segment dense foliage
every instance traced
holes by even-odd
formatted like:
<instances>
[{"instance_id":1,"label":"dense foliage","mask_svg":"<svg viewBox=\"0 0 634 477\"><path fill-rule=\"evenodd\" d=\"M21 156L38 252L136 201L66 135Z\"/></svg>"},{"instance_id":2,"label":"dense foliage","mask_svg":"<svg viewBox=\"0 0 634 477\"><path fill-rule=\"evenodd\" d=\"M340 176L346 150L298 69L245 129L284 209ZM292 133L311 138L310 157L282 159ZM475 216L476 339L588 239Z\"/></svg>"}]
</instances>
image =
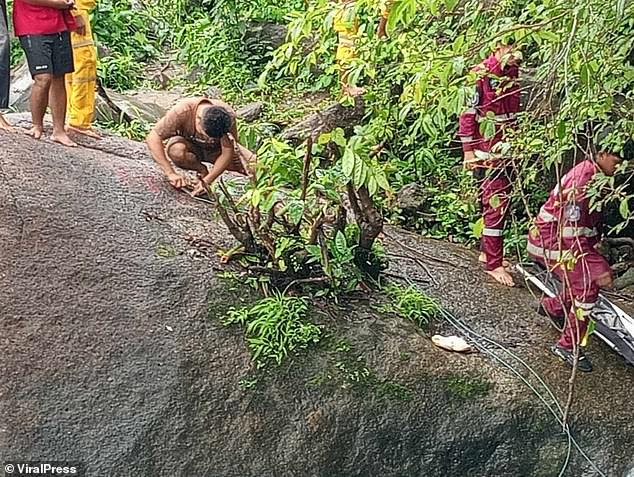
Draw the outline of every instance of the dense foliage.
<instances>
[{"instance_id":1,"label":"dense foliage","mask_svg":"<svg viewBox=\"0 0 634 477\"><path fill-rule=\"evenodd\" d=\"M388 144L381 155L381 165L388 172L391 185L396 189L415 180L429 188L430 198L423 226L431 234L465 240L472 236L469 223L475 226L477 215L472 184L460 167L460 147L455 140L457 117L465 109L475 77L470 68L488 55L500 40L513 38L524 54L523 102L525 109L511 143L516 173L514 217L523 222L507 231L511 240L524 234L526 217L537 209L549 187L569 164L577 148L584 147L580 136L591 123L613 123L621 133L614 139L617 144L634 134L634 53L634 5L624 2L507 1L495 2L445 0L397 0L393 4L388 23L389 38L381 39L374 34L377 17L377 3L369 0L356 0L355 5L360 24L357 46L358 58L354 63L352 76L366 87L369 117L362 133L367 142ZM336 37L332 30L333 4L322 0L311 3L309 10L291 15L289 42L278 50L268 72L269 81L289 74L315 84L331 84L337 69L333 60ZM612 191L602 202L617 201L621 217L616 230L623 229L632 218L632 187L612 180L605 184ZM303 46L308 40L318 46L307 55L303 54Z\"/></svg>"},{"instance_id":2,"label":"dense foliage","mask_svg":"<svg viewBox=\"0 0 634 477\"><path fill-rule=\"evenodd\" d=\"M352 239L352 232L326 224L323 229L329 246L327 255L311 247L311 231L324 207L324 216L335 217L343 194L368 197L376 207L374 217L403 221L429 235L464 242L474 242L481 228L474 180L461 167L461 146L456 140L457 119L472 94L475 76L471 69L493 50L498 42L512 38L525 57L522 70L523 112L507 147L514 160L515 176L511 226L507 228L507 247L521 255L527 224L556 180L588 148L583 134L599 124L613 123L619 133L613 139L617 145L634 132L634 7L631 2L586 0L572 4L561 0L482 1L472 0L394 0L389 16L387 39L375 35L379 12L378 1L356 0L354 10L360 26L350 78L365 87L365 121L348 138L335 131L312 145L308 185L302 183L302 159L306 154L305 147L297 150L271 137L271 129L254 125L242 130L251 148L259 148L259 166L243 197L231 211L245 217L257 210L264 217L274 216L268 239L255 230L256 248L269 250L260 265L286 272L291 254L312 255L326 271L336 254L337 236ZM288 89L294 92L328 90L338 95L338 66L335 61L337 38L332 28L336 4L325 0L285 2L268 0L199 2L179 0L138 4L125 0L102 2L94 20L97 37L112 51L100 66L103 81L120 89L137 86L146 75L141 65L164 56L183 63L190 72L188 83L192 91L201 92L210 86L219 86L225 98L238 103L255 98L266 99L268 111L275 111ZM595 186L596 207L612 207L612 231L631 235L634 223L632 171L613 179L605 180ZM409 183L419 183L427 197L422 213L404 218L396 205L396 192ZM252 33L264 22L287 23L287 42L272 53L269 45L259 45ZM372 250L372 243L362 244L363 223L357 224L357 242L345 245ZM315 277L303 261L298 278ZM344 283L329 273L334 285L347 289L356 279ZM288 203L275 209L283 188ZM482 128L491 127L485 119Z\"/></svg>"}]
</instances>

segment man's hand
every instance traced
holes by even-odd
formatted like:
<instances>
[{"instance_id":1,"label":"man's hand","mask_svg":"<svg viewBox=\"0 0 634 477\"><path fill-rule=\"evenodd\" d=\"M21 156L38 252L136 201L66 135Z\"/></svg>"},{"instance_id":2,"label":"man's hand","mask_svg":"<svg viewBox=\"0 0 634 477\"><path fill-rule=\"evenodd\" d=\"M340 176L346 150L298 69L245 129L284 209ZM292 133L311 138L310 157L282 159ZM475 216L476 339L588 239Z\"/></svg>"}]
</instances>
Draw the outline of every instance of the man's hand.
<instances>
[{"instance_id":1,"label":"man's hand","mask_svg":"<svg viewBox=\"0 0 634 477\"><path fill-rule=\"evenodd\" d=\"M71 9L75 7L75 3L74 0L50 0L51 4L51 7L61 10L67 10Z\"/></svg>"},{"instance_id":2,"label":"man's hand","mask_svg":"<svg viewBox=\"0 0 634 477\"><path fill-rule=\"evenodd\" d=\"M201 195L207 192L209 185L205 179L201 177L199 177L199 178L191 193L191 196L194 197Z\"/></svg>"},{"instance_id":3,"label":"man's hand","mask_svg":"<svg viewBox=\"0 0 634 477\"><path fill-rule=\"evenodd\" d=\"M84 17L80 15L77 16L73 18L75 18L76 27L75 32L79 35L84 36L86 33L86 23Z\"/></svg>"},{"instance_id":4,"label":"man's hand","mask_svg":"<svg viewBox=\"0 0 634 477\"><path fill-rule=\"evenodd\" d=\"M465 151L464 154L464 159L463 164L464 168L470 171L471 171L479 167L479 161L477 160L473 151Z\"/></svg>"},{"instance_id":5,"label":"man's hand","mask_svg":"<svg viewBox=\"0 0 634 477\"><path fill-rule=\"evenodd\" d=\"M174 172L167 176L167 178L170 184L175 188L180 189L188 185L189 182L187 178L181 175Z\"/></svg>"}]
</instances>

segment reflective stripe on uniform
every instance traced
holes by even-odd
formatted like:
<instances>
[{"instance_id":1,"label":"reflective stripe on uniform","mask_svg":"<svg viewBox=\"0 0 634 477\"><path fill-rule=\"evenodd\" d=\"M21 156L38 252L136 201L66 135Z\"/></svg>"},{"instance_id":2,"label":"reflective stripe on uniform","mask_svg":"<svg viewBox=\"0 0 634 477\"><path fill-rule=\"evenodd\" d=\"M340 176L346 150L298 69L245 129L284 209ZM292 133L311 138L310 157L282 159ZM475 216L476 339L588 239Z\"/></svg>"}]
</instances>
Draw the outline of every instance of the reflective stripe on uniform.
<instances>
[{"instance_id":1,"label":"reflective stripe on uniform","mask_svg":"<svg viewBox=\"0 0 634 477\"><path fill-rule=\"evenodd\" d=\"M495 237L499 237L503 236L503 230L501 229L484 228L482 234L484 236Z\"/></svg>"},{"instance_id":2,"label":"reflective stripe on uniform","mask_svg":"<svg viewBox=\"0 0 634 477\"><path fill-rule=\"evenodd\" d=\"M86 39L88 40L76 41L78 42L73 42L72 45L73 48L77 48L94 45L94 41L91 39Z\"/></svg>"},{"instance_id":3,"label":"reflective stripe on uniform","mask_svg":"<svg viewBox=\"0 0 634 477\"><path fill-rule=\"evenodd\" d=\"M348 36L344 34L340 34L339 37L339 45L342 46L354 46L354 40L352 39Z\"/></svg>"},{"instance_id":4,"label":"reflective stripe on uniform","mask_svg":"<svg viewBox=\"0 0 634 477\"><path fill-rule=\"evenodd\" d=\"M596 228L580 227L564 227L562 231L562 238L590 237L589 238L598 236L598 231Z\"/></svg>"},{"instance_id":5,"label":"reflective stripe on uniform","mask_svg":"<svg viewBox=\"0 0 634 477\"><path fill-rule=\"evenodd\" d=\"M575 299L574 302L575 306L586 311L590 311L594 308L595 304L594 302L582 302Z\"/></svg>"},{"instance_id":6,"label":"reflective stripe on uniform","mask_svg":"<svg viewBox=\"0 0 634 477\"><path fill-rule=\"evenodd\" d=\"M596 237L599 233L596 228L582 227L563 227L562 232L562 238L590 237ZM557 222L558 218L552 214L548 212L542 208L539 213L537 217L544 222L549 223Z\"/></svg>"},{"instance_id":7,"label":"reflective stripe on uniform","mask_svg":"<svg viewBox=\"0 0 634 477\"><path fill-rule=\"evenodd\" d=\"M66 80L66 83L71 84L79 84L95 82L97 80L96 76L94 77L81 78L77 78L73 76L72 76Z\"/></svg>"},{"instance_id":8,"label":"reflective stripe on uniform","mask_svg":"<svg viewBox=\"0 0 634 477\"><path fill-rule=\"evenodd\" d=\"M514 113L510 113L508 114L502 114L496 115L494 116L494 120L499 121L503 121L510 120L514 119L516 115Z\"/></svg>"},{"instance_id":9,"label":"reflective stripe on uniform","mask_svg":"<svg viewBox=\"0 0 634 477\"><path fill-rule=\"evenodd\" d=\"M545 222L556 222L559 220L554 215L548 212L542 207L537 217Z\"/></svg>"},{"instance_id":10,"label":"reflective stripe on uniform","mask_svg":"<svg viewBox=\"0 0 634 477\"><path fill-rule=\"evenodd\" d=\"M465 143L468 142L472 141L474 139L470 136L461 136L460 138L461 142Z\"/></svg>"},{"instance_id":11,"label":"reflective stripe on uniform","mask_svg":"<svg viewBox=\"0 0 634 477\"><path fill-rule=\"evenodd\" d=\"M595 303L582 302L575 299L574 302L575 314L577 318L583 321L591 314L594 308Z\"/></svg>"},{"instance_id":12,"label":"reflective stripe on uniform","mask_svg":"<svg viewBox=\"0 0 634 477\"><path fill-rule=\"evenodd\" d=\"M492 153L479 150L475 149L474 152L475 157L482 161L490 160L497 161L495 160L500 160L504 158L504 156L500 154Z\"/></svg>"},{"instance_id":13,"label":"reflective stripe on uniform","mask_svg":"<svg viewBox=\"0 0 634 477\"><path fill-rule=\"evenodd\" d=\"M536 246L530 242L528 242L527 247L527 252L535 256L547 259L547 260L558 261L560 260L562 255L560 251L556 250L551 250Z\"/></svg>"}]
</instances>

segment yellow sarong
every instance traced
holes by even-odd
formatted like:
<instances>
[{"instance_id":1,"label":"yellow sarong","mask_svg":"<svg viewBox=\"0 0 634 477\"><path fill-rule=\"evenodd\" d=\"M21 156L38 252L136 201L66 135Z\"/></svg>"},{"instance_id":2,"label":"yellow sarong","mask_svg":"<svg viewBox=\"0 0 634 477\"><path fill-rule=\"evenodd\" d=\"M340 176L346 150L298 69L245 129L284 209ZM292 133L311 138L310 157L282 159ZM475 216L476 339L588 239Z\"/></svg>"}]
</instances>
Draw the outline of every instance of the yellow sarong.
<instances>
[{"instance_id":1,"label":"yellow sarong","mask_svg":"<svg viewBox=\"0 0 634 477\"><path fill-rule=\"evenodd\" d=\"M338 34L339 42L336 54L336 60L339 62L346 62L355 57L354 48L354 42L358 29L358 24L355 13L353 2L345 2L339 6L334 18L333 27Z\"/></svg>"},{"instance_id":2,"label":"yellow sarong","mask_svg":"<svg viewBox=\"0 0 634 477\"><path fill-rule=\"evenodd\" d=\"M393 0L381 0L379 3L380 13L381 17L387 19L389 16L391 4L392 4Z\"/></svg>"},{"instance_id":3,"label":"yellow sarong","mask_svg":"<svg viewBox=\"0 0 634 477\"><path fill-rule=\"evenodd\" d=\"M95 107L95 96L97 73L97 53L90 25L89 13L96 5L95 0L77 0L76 9L72 11L74 17L82 16L86 25L85 35L80 35L76 32L71 32L71 40L73 48L74 72L66 75L67 104L67 112L68 124L75 127L85 129L90 128L93 120Z\"/></svg>"}]
</instances>

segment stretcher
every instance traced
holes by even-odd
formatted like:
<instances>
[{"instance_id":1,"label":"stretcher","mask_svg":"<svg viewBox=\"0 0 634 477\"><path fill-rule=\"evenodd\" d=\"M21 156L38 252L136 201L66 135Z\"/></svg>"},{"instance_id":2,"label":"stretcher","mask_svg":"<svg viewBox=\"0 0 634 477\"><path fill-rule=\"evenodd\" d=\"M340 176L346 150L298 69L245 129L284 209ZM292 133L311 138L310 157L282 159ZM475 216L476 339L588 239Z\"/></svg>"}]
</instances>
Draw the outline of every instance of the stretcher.
<instances>
[{"instance_id":1,"label":"stretcher","mask_svg":"<svg viewBox=\"0 0 634 477\"><path fill-rule=\"evenodd\" d=\"M599 298L592 312L591 316L595 323L594 334L607 344L611 348L622 356L627 363L634 366L634 319L618 306L610 301L604 294L600 294ZM537 263L521 263L515 266L516 270L523 275L526 281L537 288L546 295L550 297L556 296L562 285L556 276Z\"/></svg>"}]
</instances>

